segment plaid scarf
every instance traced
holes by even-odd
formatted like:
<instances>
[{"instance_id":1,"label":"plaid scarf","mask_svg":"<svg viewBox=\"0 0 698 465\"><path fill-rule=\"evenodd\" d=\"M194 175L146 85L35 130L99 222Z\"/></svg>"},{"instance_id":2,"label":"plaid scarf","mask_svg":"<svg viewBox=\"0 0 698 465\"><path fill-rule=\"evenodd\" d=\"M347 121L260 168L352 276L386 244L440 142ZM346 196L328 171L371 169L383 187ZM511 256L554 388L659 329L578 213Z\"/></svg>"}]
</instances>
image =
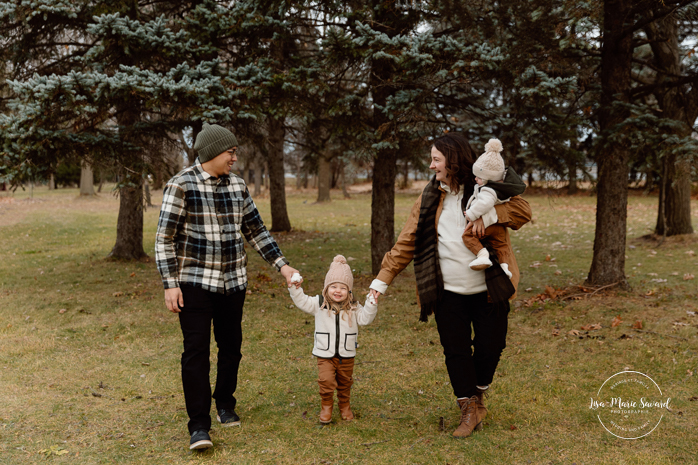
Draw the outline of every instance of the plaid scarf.
<instances>
[{"instance_id":1,"label":"plaid scarf","mask_svg":"<svg viewBox=\"0 0 698 465\"><path fill-rule=\"evenodd\" d=\"M419 320L424 322L428 321L428 316L434 313L441 296L444 285L438 259L436 224L436 215L442 192L438 188L440 184L434 176L423 192L415 240L414 268L421 311Z\"/></svg>"},{"instance_id":2,"label":"plaid scarf","mask_svg":"<svg viewBox=\"0 0 698 465\"><path fill-rule=\"evenodd\" d=\"M434 177L423 191L415 241L414 265L417 288L421 309L419 321L428 322L428 316L434 313L440 300L444 286L438 256L436 226L436 214L442 193L438 188L440 184ZM511 282L502 269L492 248L488 243L483 243L488 249L493 265L486 270L486 282L492 308L508 312L510 307L508 300L515 291ZM465 210L464 203L461 208ZM463 203L467 200L464 196Z\"/></svg>"}]
</instances>

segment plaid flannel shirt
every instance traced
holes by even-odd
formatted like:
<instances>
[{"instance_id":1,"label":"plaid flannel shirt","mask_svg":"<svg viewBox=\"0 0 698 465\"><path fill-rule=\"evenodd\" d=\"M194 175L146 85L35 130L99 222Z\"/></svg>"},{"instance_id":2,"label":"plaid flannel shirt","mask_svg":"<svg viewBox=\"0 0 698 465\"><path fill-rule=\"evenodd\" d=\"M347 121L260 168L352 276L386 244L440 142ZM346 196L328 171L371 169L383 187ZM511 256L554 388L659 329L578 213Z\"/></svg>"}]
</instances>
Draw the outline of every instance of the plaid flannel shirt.
<instances>
[{"instance_id":1,"label":"plaid flannel shirt","mask_svg":"<svg viewBox=\"0 0 698 465\"><path fill-rule=\"evenodd\" d=\"M228 294L245 289L247 284L247 257L244 248L243 235L252 246L267 262L279 269L288 263L275 241L266 228L243 180L233 173L226 177L215 178L203 170L198 160L196 164L183 170L172 178L165 186L155 243L156 261L165 289L179 287L181 283L199 287L212 292Z\"/></svg>"}]
</instances>

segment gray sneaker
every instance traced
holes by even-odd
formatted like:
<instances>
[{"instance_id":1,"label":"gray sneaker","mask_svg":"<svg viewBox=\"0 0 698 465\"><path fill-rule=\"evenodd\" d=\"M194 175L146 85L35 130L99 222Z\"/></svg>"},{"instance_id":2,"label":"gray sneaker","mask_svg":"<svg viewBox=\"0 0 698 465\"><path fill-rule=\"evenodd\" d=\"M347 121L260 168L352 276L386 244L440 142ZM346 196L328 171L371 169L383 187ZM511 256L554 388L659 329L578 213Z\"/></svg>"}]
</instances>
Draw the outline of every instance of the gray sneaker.
<instances>
[{"instance_id":1,"label":"gray sneaker","mask_svg":"<svg viewBox=\"0 0 698 465\"><path fill-rule=\"evenodd\" d=\"M239 416L232 410L221 409L217 411L217 420L221 423L223 427L235 426L239 426L241 423Z\"/></svg>"},{"instance_id":2,"label":"gray sneaker","mask_svg":"<svg viewBox=\"0 0 698 465\"><path fill-rule=\"evenodd\" d=\"M209 435L207 431L201 430L197 430L191 434L190 447L188 447L192 450L197 450L206 449L212 447L213 445Z\"/></svg>"}]
</instances>

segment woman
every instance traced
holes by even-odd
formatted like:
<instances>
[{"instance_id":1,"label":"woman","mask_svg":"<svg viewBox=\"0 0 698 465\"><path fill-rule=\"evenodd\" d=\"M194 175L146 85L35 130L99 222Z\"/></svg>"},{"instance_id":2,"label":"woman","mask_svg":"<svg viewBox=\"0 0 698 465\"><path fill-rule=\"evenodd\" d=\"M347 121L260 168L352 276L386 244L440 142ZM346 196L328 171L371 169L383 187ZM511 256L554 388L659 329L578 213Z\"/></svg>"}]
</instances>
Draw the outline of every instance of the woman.
<instances>
[{"instance_id":1,"label":"woman","mask_svg":"<svg viewBox=\"0 0 698 465\"><path fill-rule=\"evenodd\" d=\"M468 199L475 183L472 168L476 157L466 138L460 133L450 133L435 140L431 153L431 168L435 175L415 203L405 226L392 250L385 255L380 272L371 285L371 293L375 298L384 293L393 280L413 259L421 310L420 321L427 321L428 315L434 313L450 380L461 412L460 424L453 434L456 437L468 437L474 429L481 429L487 410L483 403L483 395L491 383L506 340L509 301L494 302L488 296L485 271L471 270L468 264L477 257L466 248L462 238L465 231L472 229L476 236L483 237L487 225L496 224L517 230L531 219L531 210L527 202L517 195L476 221L467 225L464 217L463 198ZM509 250L512 260L508 265L514 290L518 284L519 272L513 251ZM511 250L511 242L507 230L506 242Z\"/></svg>"}]
</instances>

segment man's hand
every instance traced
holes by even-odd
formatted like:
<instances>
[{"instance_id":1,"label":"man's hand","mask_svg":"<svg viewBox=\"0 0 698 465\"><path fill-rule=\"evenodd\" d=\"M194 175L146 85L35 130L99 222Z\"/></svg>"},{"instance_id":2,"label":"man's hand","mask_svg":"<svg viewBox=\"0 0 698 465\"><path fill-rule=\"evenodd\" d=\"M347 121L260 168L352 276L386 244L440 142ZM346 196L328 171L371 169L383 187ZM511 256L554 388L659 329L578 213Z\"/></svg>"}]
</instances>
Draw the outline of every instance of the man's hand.
<instances>
[{"instance_id":1,"label":"man's hand","mask_svg":"<svg viewBox=\"0 0 698 465\"><path fill-rule=\"evenodd\" d=\"M376 301L377 303L378 297L382 295L381 293L374 289L370 289L369 291L369 295L373 297Z\"/></svg>"},{"instance_id":2,"label":"man's hand","mask_svg":"<svg viewBox=\"0 0 698 465\"><path fill-rule=\"evenodd\" d=\"M483 218L481 217L476 220L468 223L465 229L465 233L471 229L474 237L482 238L485 234L485 230Z\"/></svg>"},{"instance_id":3,"label":"man's hand","mask_svg":"<svg viewBox=\"0 0 698 465\"><path fill-rule=\"evenodd\" d=\"M292 278L294 273L299 273L299 271L293 268L288 265L284 265L280 270L280 272L287 282L287 287L295 286L296 288L300 287L300 286L303 281L302 276L299 282L292 282Z\"/></svg>"},{"instance_id":4,"label":"man's hand","mask_svg":"<svg viewBox=\"0 0 698 465\"><path fill-rule=\"evenodd\" d=\"M182 292L180 288L171 288L169 289L165 289L165 300L168 310L174 313L180 313L181 311L180 307L184 305Z\"/></svg>"}]
</instances>

